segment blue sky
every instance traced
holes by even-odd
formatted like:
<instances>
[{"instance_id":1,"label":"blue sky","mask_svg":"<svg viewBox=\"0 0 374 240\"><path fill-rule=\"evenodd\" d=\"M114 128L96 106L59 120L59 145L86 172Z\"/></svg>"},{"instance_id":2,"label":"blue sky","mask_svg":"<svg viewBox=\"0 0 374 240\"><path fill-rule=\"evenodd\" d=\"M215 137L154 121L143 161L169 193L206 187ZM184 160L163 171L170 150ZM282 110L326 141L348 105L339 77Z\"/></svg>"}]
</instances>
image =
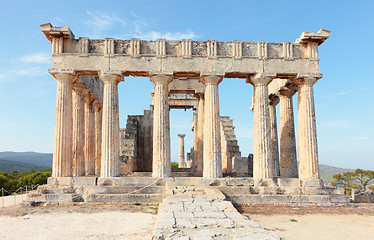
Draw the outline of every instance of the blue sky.
<instances>
[{"instance_id":1,"label":"blue sky","mask_svg":"<svg viewBox=\"0 0 374 240\"><path fill-rule=\"evenodd\" d=\"M69 26L77 37L101 38L110 37L125 39L136 37L143 39L153 39L162 38L230 41L234 40L279 42L296 40L303 31L317 31L321 28L331 30L331 37L319 47L320 71L325 76L314 86L320 163L342 167L374 169L374 125L373 100L374 78L372 72L374 66L372 42L374 38L374 16L372 12L374 5L372 1L289 1L285 0L273 1L195 1L150 1L146 0L128 1L60 1L55 0L33 1L24 1L2 1L0 19L0 151L29 151L52 152L55 104L56 82L49 74L51 45L40 30L40 24L50 22L55 26ZM221 115L230 116L234 121L236 133L243 156L247 156L252 150L252 114L249 110L253 88L243 80L235 79L225 79L220 85L220 105ZM119 84L120 98L120 126L125 127L127 115L142 114L145 109L149 109L153 84L146 78L130 78ZM186 133L186 149L190 148L192 144L191 123L193 111L174 110L170 112L171 122L172 160L178 161L178 133ZM295 109L298 98L294 97Z\"/></svg>"}]
</instances>

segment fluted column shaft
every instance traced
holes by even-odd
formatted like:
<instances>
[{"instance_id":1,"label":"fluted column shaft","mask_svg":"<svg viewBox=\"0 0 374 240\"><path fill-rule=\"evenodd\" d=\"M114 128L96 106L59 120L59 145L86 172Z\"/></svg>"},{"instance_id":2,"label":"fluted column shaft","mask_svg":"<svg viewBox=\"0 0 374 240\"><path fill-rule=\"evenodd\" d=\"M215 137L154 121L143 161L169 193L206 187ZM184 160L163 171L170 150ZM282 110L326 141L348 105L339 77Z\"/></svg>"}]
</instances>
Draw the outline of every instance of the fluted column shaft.
<instances>
[{"instance_id":1,"label":"fluted column shaft","mask_svg":"<svg viewBox=\"0 0 374 240\"><path fill-rule=\"evenodd\" d=\"M299 178L304 179L319 179L318 160L318 153L317 138L316 129L315 110L313 88L313 84L318 80L315 78L302 78L295 81L298 87L298 148L299 170Z\"/></svg>"},{"instance_id":2,"label":"fluted column shaft","mask_svg":"<svg viewBox=\"0 0 374 240\"><path fill-rule=\"evenodd\" d=\"M72 149L73 159L73 176L85 176L85 156L84 152L85 140L85 95L88 91L82 83L78 83L74 85L73 98L73 145Z\"/></svg>"},{"instance_id":3,"label":"fluted column shaft","mask_svg":"<svg viewBox=\"0 0 374 240\"><path fill-rule=\"evenodd\" d=\"M120 81L123 81L123 75L119 72L110 71L106 72L101 71L99 74L100 79L103 81L104 85L103 99L102 122L101 167L101 177L116 177L120 175L119 148L119 113L118 90L118 85Z\"/></svg>"},{"instance_id":4,"label":"fluted column shaft","mask_svg":"<svg viewBox=\"0 0 374 240\"><path fill-rule=\"evenodd\" d=\"M254 138L253 140L254 146L253 150L254 154L253 167L253 178L270 178L274 176L273 169L274 171L271 143L271 135L269 106L268 93L268 88L267 86L271 80L270 77L259 75L261 76L256 76L250 79L250 83L254 84L254 111L253 109L254 118L253 122Z\"/></svg>"},{"instance_id":5,"label":"fluted column shaft","mask_svg":"<svg viewBox=\"0 0 374 240\"><path fill-rule=\"evenodd\" d=\"M203 94L198 94L198 99L197 118L197 142L196 153L195 164L196 170L199 174L203 172L203 152L204 146L203 142L204 122L204 98Z\"/></svg>"},{"instance_id":6,"label":"fluted column shaft","mask_svg":"<svg viewBox=\"0 0 374 240\"><path fill-rule=\"evenodd\" d=\"M170 128L169 115L168 92L168 85L172 80L172 76L160 75L155 75L150 77L150 80L155 84L154 93L153 131L153 168L152 177L170 177L171 175L170 145Z\"/></svg>"},{"instance_id":7,"label":"fluted column shaft","mask_svg":"<svg viewBox=\"0 0 374 240\"><path fill-rule=\"evenodd\" d=\"M95 175L100 175L101 169L101 154L102 148L101 150L102 132L102 107L100 102L96 102L95 105Z\"/></svg>"},{"instance_id":8,"label":"fluted column shaft","mask_svg":"<svg viewBox=\"0 0 374 240\"><path fill-rule=\"evenodd\" d=\"M178 166L179 168L183 168L185 167L184 148L184 140L185 134L178 134L179 140L179 157Z\"/></svg>"},{"instance_id":9,"label":"fluted column shaft","mask_svg":"<svg viewBox=\"0 0 374 240\"><path fill-rule=\"evenodd\" d=\"M218 76L204 76L199 79L205 85L205 89L204 116L204 127L203 144L204 148L203 153L203 177L210 178L218 178L222 177L222 169L221 146L220 117L219 108L219 97L218 84L222 81L222 77Z\"/></svg>"},{"instance_id":10,"label":"fluted column shaft","mask_svg":"<svg viewBox=\"0 0 374 240\"><path fill-rule=\"evenodd\" d=\"M196 166L197 148L197 114L196 110L193 110L193 114L192 127L191 131L193 132L193 145L191 150L192 158L192 162L191 167L195 167Z\"/></svg>"},{"instance_id":11,"label":"fluted column shaft","mask_svg":"<svg viewBox=\"0 0 374 240\"><path fill-rule=\"evenodd\" d=\"M87 93L85 97L85 149L84 147L85 155L85 163L86 175L95 175L95 126L94 103L93 97L91 93Z\"/></svg>"},{"instance_id":12,"label":"fluted column shaft","mask_svg":"<svg viewBox=\"0 0 374 240\"><path fill-rule=\"evenodd\" d=\"M274 167L273 172L274 176L280 176L280 172L279 153L278 142L277 125L276 108L276 104L277 103L270 99L269 104L269 115L270 119L271 137L271 145L273 161L273 165Z\"/></svg>"},{"instance_id":13,"label":"fluted column shaft","mask_svg":"<svg viewBox=\"0 0 374 240\"><path fill-rule=\"evenodd\" d=\"M68 177L72 176L72 84L76 77L74 72L67 72L69 73L59 72L55 73L51 72L51 73L57 81L56 108L55 120L54 143L53 158L52 177Z\"/></svg>"},{"instance_id":14,"label":"fluted column shaft","mask_svg":"<svg viewBox=\"0 0 374 240\"><path fill-rule=\"evenodd\" d=\"M294 123L293 105L292 96L292 92L289 90L283 90L279 92L280 104L280 159L281 173L281 177L292 178L297 178L298 176L297 158L296 153L296 145Z\"/></svg>"}]
</instances>

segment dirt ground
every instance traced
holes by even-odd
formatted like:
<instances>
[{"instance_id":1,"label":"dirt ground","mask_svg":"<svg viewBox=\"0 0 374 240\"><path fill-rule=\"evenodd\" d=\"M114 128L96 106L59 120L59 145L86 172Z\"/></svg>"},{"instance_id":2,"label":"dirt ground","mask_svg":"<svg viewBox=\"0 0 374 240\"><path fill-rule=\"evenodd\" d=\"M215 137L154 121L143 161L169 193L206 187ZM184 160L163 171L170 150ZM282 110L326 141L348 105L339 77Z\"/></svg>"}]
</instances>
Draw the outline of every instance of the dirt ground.
<instances>
[{"instance_id":1,"label":"dirt ground","mask_svg":"<svg viewBox=\"0 0 374 240\"><path fill-rule=\"evenodd\" d=\"M247 207L238 208L238 210L259 224L265 229L276 232L282 239L291 240L326 240L343 240L347 239L352 240L374 240L374 204L353 204L349 206L319 207L314 206L302 207L284 207L280 206L274 207L265 206Z\"/></svg>"},{"instance_id":2,"label":"dirt ground","mask_svg":"<svg viewBox=\"0 0 374 240\"><path fill-rule=\"evenodd\" d=\"M97 205L93 206L71 206L49 207L15 207L5 208L0 210L0 239L27 239L36 239L72 239L76 240L85 239L112 239L139 240L150 239L156 219L157 207L153 206L123 205Z\"/></svg>"},{"instance_id":3,"label":"dirt ground","mask_svg":"<svg viewBox=\"0 0 374 240\"><path fill-rule=\"evenodd\" d=\"M156 218L157 206L131 205L83 205L81 206L37 207L13 207L0 209L0 239L126 239L137 240L150 239ZM374 204L356 204L348 206L320 207L311 206L305 207L265 206L247 207L238 208L238 210L268 230L273 231L286 240L299 240L350 239L370 240L374 239Z\"/></svg>"}]
</instances>

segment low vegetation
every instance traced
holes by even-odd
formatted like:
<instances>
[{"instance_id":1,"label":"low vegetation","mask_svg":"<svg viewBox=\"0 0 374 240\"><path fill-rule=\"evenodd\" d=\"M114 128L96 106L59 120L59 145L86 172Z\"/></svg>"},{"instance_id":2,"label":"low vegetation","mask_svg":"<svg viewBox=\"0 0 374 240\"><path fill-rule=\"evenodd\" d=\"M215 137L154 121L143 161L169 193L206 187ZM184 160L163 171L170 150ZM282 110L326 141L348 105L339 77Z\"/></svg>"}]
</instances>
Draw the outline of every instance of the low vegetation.
<instances>
[{"instance_id":1,"label":"low vegetation","mask_svg":"<svg viewBox=\"0 0 374 240\"><path fill-rule=\"evenodd\" d=\"M28 172L20 172L14 171L10 173L2 172L0 172L0 189L4 189L4 195L8 195L10 193L15 191L21 187L32 186L46 184L47 182L47 178L51 176L51 170L47 170L33 171L35 170ZM2 194L1 191L0 194Z\"/></svg>"},{"instance_id":2,"label":"low vegetation","mask_svg":"<svg viewBox=\"0 0 374 240\"><path fill-rule=\"evenodd\" d=\"M361 192L370 191L374 191L374 171L370 170L367 170L357 169L355 170L350 172L346 172L333 175L334 180L331 184L338 187L343 187L348 195L352 195L351 194L353 190Z\"/></svg>"}]
</instances>

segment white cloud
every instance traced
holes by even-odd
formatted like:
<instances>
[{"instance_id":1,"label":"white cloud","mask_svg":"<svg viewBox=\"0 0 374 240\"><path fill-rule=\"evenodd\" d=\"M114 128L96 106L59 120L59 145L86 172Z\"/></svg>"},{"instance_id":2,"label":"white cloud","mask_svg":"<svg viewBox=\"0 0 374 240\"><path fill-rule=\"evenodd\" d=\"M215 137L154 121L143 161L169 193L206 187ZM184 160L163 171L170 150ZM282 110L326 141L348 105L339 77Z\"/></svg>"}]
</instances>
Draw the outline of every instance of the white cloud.
<instances>
[{"instance_id":1,"label":"white cloud","mask_svg":"<svg viewBox=\"0 0 374 240\"><path fill-rule=\"evenodd\" d=\"M136 38L140 38L146 40L165 39L171 40L190 39L195 38L197 37L195 33L190 30L187 32L173 32L175 33L170 32L162 33L163 32L152 31L144 33L139 33L139 29L138 28L138 33L136 34L135 35Z\"/></svg>"},{"instance_id":2,"label":"white cloud","mask_svg":"<svg viewBox=\"0 0 374 240\"><path fill-rule=\"evenodd\" d=\"M363 136L359 136L357 137L352 137L348 138L348 140L355 141L365 141L369 140L369 137Z\"/></svg>"},{"instance_id":3,"label":"white cloud","mask_svg":"<svg viewBox=\"0 0 374 240\"><path fill-rule=\"evenodd\" d=\"M48 73L48 71L47 70L43 70L37 67L31 67L27 68L22 68L15 70L11 70L10 72L16 75L23 76L34 76L47 75Z\"/></svg>"},{"instance_id":4,"label":"white cloud","mask_svg":"<svg viewBox=\"0 0 374 240\"><path fill-rule=\"evenodd\" d=\"M87 10L87 14L92 18L87 22L90 26L91 25L96 28L104 29L111 26L112 25L118 23L124 25L126 25L126 21L112 14L106 14L99 11L94 12L88 11Z\"/></svg>"},{"instance_id":5,"label":"white cloud","mask_svg":"<svg viewBox=\"0 0 374 240\"><path fill-rule=\"evenodd\" d=\"M25 56L19 59L21 62L28 63L48 63L48 65L51 61L51 57L50 54L43 52L38 52L40 53L35 53L28 55Z\"/></svg>"},{"instance_id":6,"label":"white cloud","mask_svg":"<svg viewBox=\"0 0 374 240\"><path fill-rule=\"evenodd\" d=\"M90 33L90 38L95 38L112 37L120 39L133 38L139 38L145 40L167 39L169 40L190 39L198 37L192 30L188 30L184 32L165 32L153 30L151 25L154 25L152 20L139 16L133 12L126 16L126 20L125 20L114 13L104 13L100 11L90 12L92 11L87 11L89 18L86 24L91 28ZM105 31L115 28L121 28L127 34L122 34L115 36L107 36Z\"/></svg>"},{"instance_id":7,"label":"white cloud","mask_svg":"<svg viewBox=\"0 0 374 240\"><path fill-rule=\"evenodd\" d=\"M319 127L326 128L331 128L346 129L351 128L349 129L356 128L361 128L362 126L358 124L350 122L351 121L343 120L334 120L336 121L331 121L323 122L319 124Z\"/></svg>"}]
</instances>

